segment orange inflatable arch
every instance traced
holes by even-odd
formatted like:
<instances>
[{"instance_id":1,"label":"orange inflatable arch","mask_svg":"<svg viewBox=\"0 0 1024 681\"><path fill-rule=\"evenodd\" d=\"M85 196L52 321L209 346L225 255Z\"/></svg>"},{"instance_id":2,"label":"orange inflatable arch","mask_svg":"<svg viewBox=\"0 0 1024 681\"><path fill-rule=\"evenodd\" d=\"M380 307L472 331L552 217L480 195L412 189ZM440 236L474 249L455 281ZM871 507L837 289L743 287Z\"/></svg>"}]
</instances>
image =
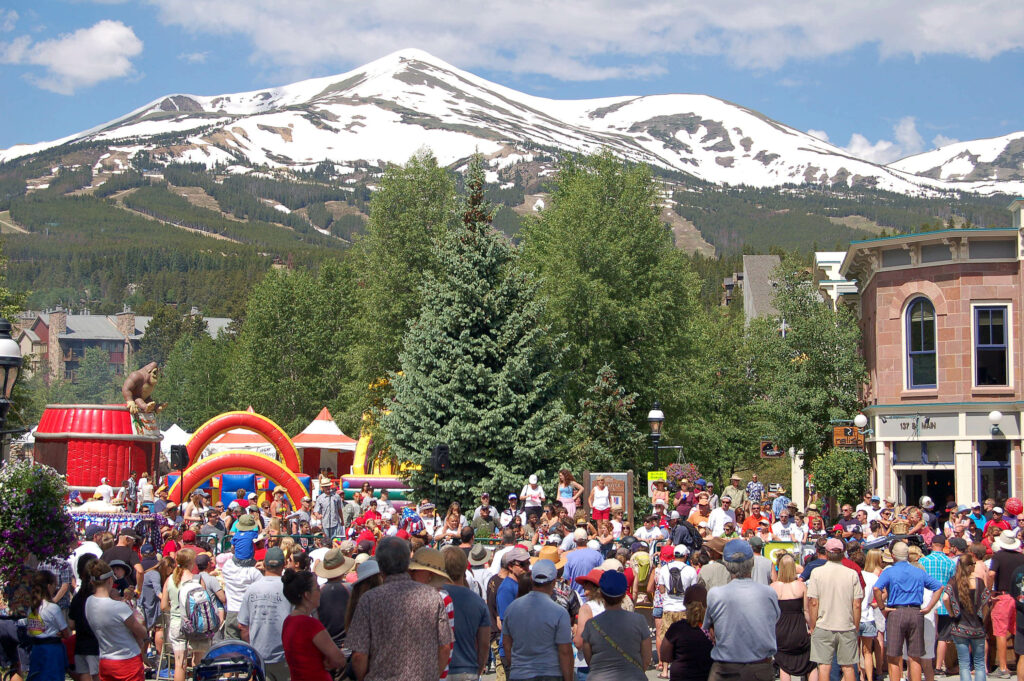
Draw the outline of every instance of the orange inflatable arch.
<instances>
[{"instance_id":1,"label":"orange inflatable arch","mask_svg":"<svg viewBox=\"0 0 1024 681\"><path fill-rule=\"evenodd\" d=\"M187 468L171 487L167 496L171 499L187 499L192 491L214 476L225 471L245 471L263 475L282 487L290 499L293 508L298 508L302 498L309 493L294 472L277 460L269 456L246 450L228 450L211 455Z\"/></svg>"},{"instance_id":2,"label":"orange inflatable arch","mask_svg":"<svg viewBox=\"0 0 1024 681\"><path fill-rule=\"evenodd\" d=\"M275 422L264 416L248 411L233 411L216 416L205 423L192 435L187 444L189 459L189 467L193 466L204 449L215 439L227 431L234 429L245 429L262 435L275 449L279 458L292 473L302 471L297 450L289 437Z\"/></svg>"}]
</instances>

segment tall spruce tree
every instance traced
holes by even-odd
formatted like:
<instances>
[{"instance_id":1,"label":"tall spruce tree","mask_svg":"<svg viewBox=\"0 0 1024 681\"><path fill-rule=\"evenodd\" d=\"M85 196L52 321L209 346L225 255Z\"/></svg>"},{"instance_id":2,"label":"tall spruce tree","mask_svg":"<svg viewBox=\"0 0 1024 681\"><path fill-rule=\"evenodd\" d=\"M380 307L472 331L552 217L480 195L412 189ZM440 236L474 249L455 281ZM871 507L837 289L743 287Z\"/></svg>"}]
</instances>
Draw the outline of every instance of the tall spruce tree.
<instances>
[{"instance_id":1,"label":"tall spruce tree","mask_svg":"<svg viewBox=\"0 0 1024 681\"><path fill-rule=\"evenodd\" d=\"M572 438L571 463L581 470L585 468L598 471L607 471L639 468L639 460L643 453L644 436L634 424L637 393L627 393L618 382L616 372L606 363L597 373L596 380L585 397L579 400L580 412L575 424Z\"/></svg>"},{"instance_id":2,"label":"tall spruce tree","mask_svg":"<svg viewBox=\"0 0 1024 681\"><path fill-rule=\"evenodd\" d=\"M394 406L381 420L394 457L421 465L423 469L410 472L410 484L420 493L432 494L442 500L467 500L483 491L500 494L519 489L529 474L542 471L553 463L554 446L562 440L568 422L552 374L558 352L545 326L536 281L519 269L512 246L490 228L491 206L483 199L484 174L479 156L470 165L462 220L437 247L438 272L427 274L423 287L423 308L404 338L400 373L393 376L396 395ZM435 482L430 465L431 448L442 442L450 445L452 467Z\"/></svg>"}]
</instances>

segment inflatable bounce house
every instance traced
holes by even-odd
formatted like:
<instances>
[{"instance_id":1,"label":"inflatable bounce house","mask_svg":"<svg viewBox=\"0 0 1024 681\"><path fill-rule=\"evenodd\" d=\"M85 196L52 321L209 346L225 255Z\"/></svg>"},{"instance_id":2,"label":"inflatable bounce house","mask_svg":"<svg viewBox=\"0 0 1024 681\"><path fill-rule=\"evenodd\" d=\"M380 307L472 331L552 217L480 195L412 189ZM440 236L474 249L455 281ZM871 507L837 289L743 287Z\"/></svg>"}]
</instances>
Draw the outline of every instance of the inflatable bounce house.
<instances>
[{"instance_id":1,"label":"inflatable bounce house","mask_svg":"<svg viewBox=\"0 0 1024 681\"><path fill-rule=\"evenodd\" d=\"M159 461L161 433L131 414L128 407L123 405L47 405L41 418L35 436L34 459L64 474L70 488L91 492L105 477L114 487L128 478L131 471L155 471Z\"/></svg>"},{"instance_id":2,"label":"inflatable bounce house","mask_svg":"<svg viewBox=\"0 0 1024 681\"><path fill-rule=\"evenodd\" d=\"M338 480L348 500L366 483L371 484L377 497L386 488L393 506L404 507L409 490L402 474L406 467L368 457L372 449L372 437L364 432L358 442L342 434L326 407L304 431L292 439L273 421L251 410L226 412L211 419L194 432L185 445L188 459L184 472L174 470L168 476L168 498L181 504L196 488L209 491L214 501L231 502L239 489L262 496L281 485L294 508L304 496L312 496L313 482L325 468L332 479ZM133 415L127 405L47 405L36 433L35 459L65 474L70 487L89 493L105 478L116 488L132 471L158 474L161 435L151 415ZM254 444L264 451L253 451Z\"/></svg>"}]
</instances>

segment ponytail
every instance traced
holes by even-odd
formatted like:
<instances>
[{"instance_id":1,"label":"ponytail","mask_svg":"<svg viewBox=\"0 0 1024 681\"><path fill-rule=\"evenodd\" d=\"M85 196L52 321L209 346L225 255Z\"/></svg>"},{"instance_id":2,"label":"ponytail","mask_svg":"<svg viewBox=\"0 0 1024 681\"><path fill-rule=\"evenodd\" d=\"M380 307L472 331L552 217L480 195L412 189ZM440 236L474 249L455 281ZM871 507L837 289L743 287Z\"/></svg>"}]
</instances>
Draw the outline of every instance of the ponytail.
<instances>
[{"instance_id":1,"label":"ponytail","mask_svg":"<svg viewBox=\"0 0 1024 681\"><path fill-rule=\"evenodd\" d=\"M172 579L175 586L180 586L181 577L184 571L190 569L194 564L196 554L194 550L190 549L181 549L176 552L175 558L176 566L172 574Z\"/></svg>"}]
</instances>

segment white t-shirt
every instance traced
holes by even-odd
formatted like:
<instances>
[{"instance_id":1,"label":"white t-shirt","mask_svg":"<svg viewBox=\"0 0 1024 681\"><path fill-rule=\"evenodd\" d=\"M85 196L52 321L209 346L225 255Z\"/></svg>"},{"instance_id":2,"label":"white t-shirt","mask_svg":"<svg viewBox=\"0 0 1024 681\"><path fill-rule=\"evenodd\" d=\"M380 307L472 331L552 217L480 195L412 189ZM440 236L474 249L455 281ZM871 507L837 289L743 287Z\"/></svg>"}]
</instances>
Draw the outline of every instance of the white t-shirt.
<instances>
[{"instance_id":1,"label":"white t-shirt","mask_svg":"<svg viewBox=\"0 0 1024 681\"><path fill-rule=\"evenodd\" d=\"M545 494L543 488L538 484L535 488L528 484L524 486L520 495L520 499L525 507L531 507L542 506L545 499Z\"/></svg>"},{"instance_id":2,"label":"white t-shirt","mask_svg":"<svg viewBox=\"0 0 1024 681\"><path fill-rule=\"evenodd\" d=\"M664 585L665 592L662 596L662 605L664 612L685 612L684 597L683 593L675 595L669 593L671 586L671 568L679 568L683 592L697 582L697 574L695 569L681 561L675 560L660 566L658 580L660 584Z\"/></svg>"},{"instance_id":3,"label":"white t-shirt","mask_svg":"<svg viewBox=\"0 0 1024 681\"><path fill-rule=\"evenodd\" d=\"M650 542L656 540L660 540L664 538L664 536L660 528L656 527L649 529L644 525L639 528L634 534L638 541L645 542Z\"/></svg>"},{"instance_id":4,"label":"white t-shirt","mask_svg":"<svg viewBox=\"0 0 1024 681\"><path fill-rule=\"evenodd\" d=\"M610 489L606 486L603 490L596 487L593 489L594 501L593 506L594 510L605 510L610 508Z\"/></svg>"},{"instance_id":5,"label":"white t-shirt","mask_svg":"<svg viewBox=\"0 0 1024 681\"><path fill-rule=\"evenodd\" d=\"M784 526L781 522L777 522L772 525L772 531L773 537L776 541L787 542L797 541L798 529L794 522Z\"/></svg>"},{"instance_id":6,"label":"white t-shirt","mask_svg":"<svg viewBox=\"0 0 1024 681\"><path fill-rule=\"evenodd\" d=\"M140 502L154 501L153 491L154 493L154 485L146 478L141 478L138 484L138 496Z\"/></svg>"},{"instance_id":7,"label":"white t-shirt","mask_svg":"<svg viewBox=\"0 0 1024 681\"><path fill-rule=\"evenodd\" d=\"M60 607L49 601L43 601L40 605L38 616L30 616L26 618L28 633L32 638L54 638L59 636L60 632L68 628L66 620Z\"/></svg>"},{"instance_id":8,"label":"white t-shirt","mask_svg":"<svg viewBox=\"0 0 1024 681\"><path fill-rule=\"evenodd\" d=\"M95 488L95 493L100 495L103 501L109 504L112 499L114 494L114 490L109 484L103 483Z\"/></svg>"},{"instance_id":9,"label":"white t-shirt","mask_svg":"<svg viewBox=\"0 0 1024 681\"><path fill-rule=\"evenodd\" d=\"M128 618L133 616L133 610L126 603L108 598L100 598L91 595L87 600L85 608L86 618L98 642L100 659L121 660L134 658L140 654L140 648L134 636L125 624Z\"/></svg>"},{"instance_id":10,"label":"white t-shirt","mask_svg":"<svg viewBox=\"0 0 1024 681\"><path fill-rule=\"evenodd\" d=\"M227 560L221 570L221 574L223 578L227 611L237 613L240 609L244 594L249 585L262 579L263 575L256 567L241 567L232 558Z\"/></svg>"},{"instance_id":11,"label":"white t-shirt","mask_svg":"<svg viewBox=\"0 0 1024 681\"><path fill-rule=\"evenodd\" d=\"M867 513L871 513L871 507L870 503L866 503L862 502L855 507L855 511L863 510Z\"/></svg>"},{"instance_id":12,"label":"white t-shirt","mask_svg":"<svg viewBox=\"0 0 1024 681\"><path fill-rule=\"evenodd\" d=\"M517 514L520 518L521 522L524 526L526 523L526 517L525 512L517 509L514 513L511 509L507 509L500 514L499 521L501 527L508 527Z\"/></svg>"},{"instance_id":13,"label":"white t-shirt","mask_svg":"<svg viewBox=\"0 0 1024 681\"><path fill-rule=\"evenodd\" d=\"M724 527L727 522L731 522L735 523L735 512L730 508L727 512L722 506L711 511L709 518L709 527L713 537L721 536L724 532Z\"/></svg>"}]
</instances>

